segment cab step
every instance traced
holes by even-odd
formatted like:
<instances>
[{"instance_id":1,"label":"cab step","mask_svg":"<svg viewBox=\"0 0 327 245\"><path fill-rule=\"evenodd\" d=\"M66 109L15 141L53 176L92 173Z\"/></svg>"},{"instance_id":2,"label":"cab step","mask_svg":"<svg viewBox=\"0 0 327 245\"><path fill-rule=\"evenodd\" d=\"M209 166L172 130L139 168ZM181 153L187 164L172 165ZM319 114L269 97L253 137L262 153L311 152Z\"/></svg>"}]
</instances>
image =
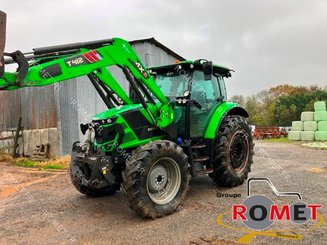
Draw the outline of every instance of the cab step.
<instances>
[{"instance_id":1,"label":"cab step","mask_svg":"<svg viewBox=\"0 0 327 245\"><path fill-rule=\"evenodd\" d=\"M198 171L195 173L198 175L205 175L213 172L213 169L203 169Z\"/></svg>"},{"instance_id":2,"label":"cab step","mask_svg":"<svg viewBox=\"0 0 327 245\"><path fill-rule=\"evenodd\" d=\"M203 157L194 158L193 161L196 162L203 162L209 160L209 157L207 156L201 156Z\"/></svg>"},{"instance_id":3,"label":"cab step","mask_svg":"<svg viewBox=\"0 0 327 245\"><path fill-rule=\"evenodd\" d=\"M196 145L191 145L191 148L194 149L202 149L207 147L207 145L205 144L194 144Z\"/></svg>"}]
</instances>

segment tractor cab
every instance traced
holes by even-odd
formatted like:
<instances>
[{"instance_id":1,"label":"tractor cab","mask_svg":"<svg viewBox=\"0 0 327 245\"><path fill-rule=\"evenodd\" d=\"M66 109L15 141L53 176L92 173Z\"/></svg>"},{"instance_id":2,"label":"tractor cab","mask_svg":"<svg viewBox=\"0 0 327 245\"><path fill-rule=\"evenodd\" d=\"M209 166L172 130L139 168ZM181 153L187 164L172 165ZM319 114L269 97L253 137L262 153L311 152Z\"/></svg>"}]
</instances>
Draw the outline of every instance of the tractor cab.
<instances>
[{"instance_id":1,"label":"tractor cab","mask_svg":"<svg viewBox=\"0 0 327 245\"><path fill-rule=\"evenodd\" d=\"M227 96L224 80L225 77L231 77L230 69L220 66L214 65L210 62L205 60L199 60L195 61L186 61L176 64L152 68L150 71L159 87L169 101L174 105L175 121L178 131L178 136L182 138L203 138L204 132L213 112L218 105L226 100Z\"/></svg>"}]
</instances>

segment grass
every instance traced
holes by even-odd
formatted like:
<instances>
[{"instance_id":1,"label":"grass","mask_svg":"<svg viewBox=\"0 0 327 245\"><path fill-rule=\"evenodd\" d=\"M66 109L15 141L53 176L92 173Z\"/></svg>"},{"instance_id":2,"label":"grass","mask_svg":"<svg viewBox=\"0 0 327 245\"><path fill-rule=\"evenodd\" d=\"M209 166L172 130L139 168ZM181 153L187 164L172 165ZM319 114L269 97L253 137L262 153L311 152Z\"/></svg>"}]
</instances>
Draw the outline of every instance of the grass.
<instances>
[{"instance_id":1,"label":"grass","mask_svg":"<svg viewBox=\"0 0 327 245\"><path fill-rule=\"evenodd\" d=\"M63 156L65 157L61 157L54 159L49 159L48 161L44 161L39 163L39 167L40 167L44 169L69 169L70 162L71 158L70 156Z\"/></svg>"},{"instance_id":2,"label":"grass","mask_svg":"<svg viewBox=\"0 0 327 245\"><path fill-rule=\"evenodd\" d=\"M261 141L267 142L271 142L284 143L288 143L290 142L288 138L280 137L282 138L276 138L264 139Z\"/></svg>"},{"instance_id":3,"label":"grass","mask_svg":"<svg viewBox=\"0 0 327 245\"><path fill-rule=\"evenodd\" d=\"M7 153L0 153L0 162L11 162L13 159L11 155Z\"/></svg>"},{"instance_id":4,"label":"grass","mask_svg":"<svg viewBox=\"0 0 327 245\"><path fill-rule=\"evenodd\" d=\"M51 164L47 164L44 166L43 167L44 170L53 169L65 169L65 166L57 164L53 164L49 163Z\"/></svg>"},{"instance_id":5,"label":"grass","mask_svg":"<svg viewBox=\"0 0 327 245\"><path fill-rule=\"evenodd\" d=\"M20 158L12 158L10 154L0 153L0 163L3 162L11 163L13 165L22 167L33 168L37 168L46 170L55 169L61 169L59 170L68 169L69 167L71 157L67 156L51 159L44 161L33 161L29 159L24 157Z\"/></svg>"},{"instance_id":6,"label":"grass","mask_svg":"<svg viewBox=\"0 0 327 245\"><path fill-rule=\"evenodd\" d=\"M33 161L31 161L27 159L22 158L22 159L17 160L13 163L17 166L23 167L27 167L31 168L32 167L36 167L37 165L37 163Z\"/></svg>"}]
</instances>

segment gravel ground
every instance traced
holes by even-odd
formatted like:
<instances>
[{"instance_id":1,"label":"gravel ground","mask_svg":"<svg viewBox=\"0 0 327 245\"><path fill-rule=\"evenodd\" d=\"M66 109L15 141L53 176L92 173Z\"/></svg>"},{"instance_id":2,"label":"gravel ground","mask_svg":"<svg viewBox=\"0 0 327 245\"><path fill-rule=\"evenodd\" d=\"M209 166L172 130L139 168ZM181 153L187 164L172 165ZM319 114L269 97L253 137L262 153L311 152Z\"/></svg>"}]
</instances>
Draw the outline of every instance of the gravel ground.
<instances>
[{"instance_id":1,"label":"gravel ground","mask_svg":"<svg viewBox=\"0 0 327 245\"><path fill-rule=\"evenodd\" d=\"M28 170L1 163L0 182L0 244L154 244L233 244L246 236L252 236L251 244L327 244L327 228L325 224L317 228L317 222L309 222L304 225L293 225L287 222L276 222L269 230L287 230L287 234L303 236L301 240L295 240L283 237L273 237L268 234L257 234L246 232L240 222L232 222L229 213L222 217L223 224L231 225L235 228L228 228L220 226L216 221L218 215L230 210L232 204L241 203L247 196L246 184L230 189L216 187L208 177L203 176L192 180L187 196L179 210L173 214L163 218L154 220L145 220L138 217L133 211L129 210L121 193L111 196L99 198L89 198L78 193L71 184L68 174L64 172L49 172ZM318 203L324 205L320 212L326 218L327 214L325 207L327 188L326 184L327 176L327 151L305 148L299 145L287 143L269 143L257 141L255 149L255 160L250 177L266 177L270 178L279 191L297 191L301 193L305 202L312 203ZM257 183L251 187L251 193L264 194L272 199L278 204L295 202L295 198L276 198L265 183ZM242 194L238 197L218 197L217 194Z\"/></svg>"}]
</instances>

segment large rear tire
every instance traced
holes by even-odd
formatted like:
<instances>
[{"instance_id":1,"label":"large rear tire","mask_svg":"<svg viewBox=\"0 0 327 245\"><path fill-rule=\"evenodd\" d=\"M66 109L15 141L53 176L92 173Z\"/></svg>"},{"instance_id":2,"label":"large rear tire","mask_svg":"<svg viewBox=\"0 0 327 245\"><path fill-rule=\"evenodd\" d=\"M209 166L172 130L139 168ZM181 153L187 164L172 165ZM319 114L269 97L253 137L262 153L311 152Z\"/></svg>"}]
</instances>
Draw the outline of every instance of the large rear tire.
<instances>
[{"instance_id":1,"label":"large rear tire","mask_svg":"<svg viewBox=\"0 0 327 245\"><path fill-rule=\"evenodd\" d=\"M253 149L254 145L250 128L245 118L241 116L232 115L234 116L228 116L224 118L218 131L215 141L215 161L214 172L209 175L211 178L217 185L227 187L234 187L242 184L247 177L253 163L253 156L254 154Z\"/></svg>"},{"instance_id":2,"label":"large rear tire","mask_svg":"<svg viewBox=\"0 0 327 245\"><path fill-rule=\"evenodd\" d=\"M185 196L187 191L189 182L188 159L182 148L170 141L164 140L157 140L140 147L133 152L131 157L126 160L126 167L122 174L123 178L123 189L130 208L135 211L143 217L152 218L158 218L170 214L176 210Z\"/></svg>"}]
</instances>

